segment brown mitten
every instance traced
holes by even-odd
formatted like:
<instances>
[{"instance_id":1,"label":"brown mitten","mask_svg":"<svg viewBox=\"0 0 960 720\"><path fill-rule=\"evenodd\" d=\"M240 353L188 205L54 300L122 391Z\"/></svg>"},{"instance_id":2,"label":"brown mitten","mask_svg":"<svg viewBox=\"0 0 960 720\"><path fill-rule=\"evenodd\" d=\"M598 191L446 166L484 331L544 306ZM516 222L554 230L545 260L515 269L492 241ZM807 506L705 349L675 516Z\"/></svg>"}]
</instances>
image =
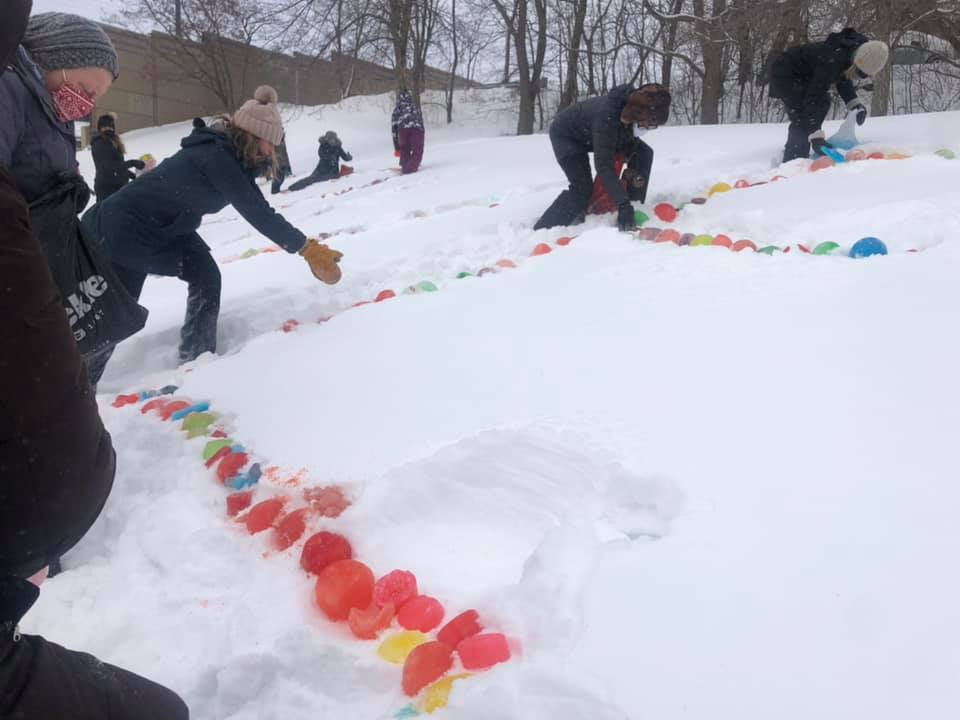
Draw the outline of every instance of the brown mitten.
<instances>
[{"instance_id":1,"label":"brown mitten","mask_svg":"<svg viewBox=\"0 0 960 720\"><path fill-rule=\"evenodd\" d=\"M308 263L312 272L316 278L328 284L336 284L341 278L341 272L338 263L343 256L341 252L334 250L312 238L308 238L300 253Z\"/></svg>"}]
</instances>

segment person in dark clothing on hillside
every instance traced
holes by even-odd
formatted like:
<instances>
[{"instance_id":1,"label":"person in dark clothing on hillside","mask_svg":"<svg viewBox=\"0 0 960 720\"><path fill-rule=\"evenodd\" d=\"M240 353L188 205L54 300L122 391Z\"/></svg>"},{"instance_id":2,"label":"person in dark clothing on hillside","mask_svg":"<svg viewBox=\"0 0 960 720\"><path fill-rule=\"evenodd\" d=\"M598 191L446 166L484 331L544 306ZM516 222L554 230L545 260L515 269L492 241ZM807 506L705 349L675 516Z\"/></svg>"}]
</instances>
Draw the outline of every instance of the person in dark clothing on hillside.
<instances>
[{"instance_id":1,"label":"person in dark clothing on hillside","mask_svg":"<svg viewBox=\"0 0 960 720\"><path fill-rule=\"evenodd\" d=\"M8 168L0 166L0 282L5 299L0 307L0 421L0 718L35 720L66 718L73 720L187 720L189 712L182 700L169 689L83 653L68 650L37 636L20 634L18 624L36 600L46 566L81 539L99 514L112 487L116 461L111 440L101 422L93 392L40 243L33 234L27 204ZM0 76L4 73L22 35L31 4L29 0L6 0L0 35Z\"/></svg>"},{"instance_id":2,"label":"person in dark clothing on hillside","mask_svg":"<svg viewBox=\"0 0 960 720\"><path fill-rule=\"evenodd\" d=\"M660 84L648 84L636 89L628 85L619 86L606 95L579 102L558 114L551 124L549 134L556 159L569 181L569 188L560 194L535 225L535 230L568 225L582 220L593 193L594 179L590 168L589 153L593 153L597 176L618 213L618 226L622 231L636 228L632 200L644 201L653 159L653 150L639 138L646 132L664 124L668 121L671 98L668 90ZM625 187L615 170L618 155L626 161L627 167L624 171Z\"/></svg>"},{"instance_id":3,"label":"person in dark clothing on hillside","mask_svg":"<svg viewBox=\"0 0 960 720\"><path fill-rule=\"evenodd\" d=\"M278 194L281 190L284 180L292 174L292 170L284 138L275 148L276 165L274 177L271 186L271 194Z\"/></svg>"},{"instance_id":4,"label":"person in dark clothing on hillside","mask_svg":"<svg viewBox=\"0 0 960 720\"><path fill-rule=\"evenodd\" d=\"M201 117L194 117L192 121L192 125L194 129L202 129L206 127L206 121Z\"/></svg>"},{"instance_id":5,"label":"person in dark clothing on hillside","mask_svg":"<svg viewBox=\"0 0 960 720\"><path fill-rule=\"evenodd\" d=\"M345 151L337 134L333 131L329 131L319 138L318 155L318 164L312 173L306 177L299 180L290 186L289 190L292 192L301 190L315 183L339 178L341 174L340 159L348 162L352 160L351 154Z\"/></svg>"},{"instance_id":6,"label":"person in dark clothing on hillside","mask_svg":"<svg viewBox=\"0 0 960 720\"><path fill-rule=\"evenodd\" d=\"M404 174L410 174L416 172L421 165L425 142L425 128L421 112L410 94L405 88L399 92L397 103L392 115L392 129L394 149L398 152L401 169Z\"/></svg>"},{"instance_id":7,"label":"person in dark clothing on hillside","mask_svg":"<svg viewBox=\"0 0 960 720\"><path fill-rule=\"evenodd\" d=\"M822 126L830 109L830 87L834 86L850 112L856 113L857 124L863 125L868 115L867 108L857 94L853 81L857 79L867 79L881 71L887 63L889 50L885 43L868 38L849 27L837 33L830 34L825 41L795 46L770 57L770 98L782 99L790 122L783 162L809 157L811 144L815 153L822 154L823 149L832 147L826 141Z\"/></svg>"},{"instance_id":8,"label":"person in dark clothing on hillside","mask_svg":"<svg viewBox=\"0 0 960 720\"><path fill-rule=\"evenodd\" d=\"M121 138L116 134L115 114L109 113L100 116L97 123L98 134L91 140L91 151L96 170L94 186L97 201L101 202L137 177L131 169L143 170L146 165L141 159L124 160L126 150Z\"/></svg>"},{"instance_id":9,"label":"person in dark clothing on hillside","mask_svg":"<svg viewBox=\"0 0 960 720\"><path fill-rule=\"evenodd\" d=\"M339 260L343 255L309 238L289 223L269 205L254 180L260 176L270 176L274 167L273 148L283 137L282 119L276 107L277 95L273 87L263 86L230 118L224 118L203 129L197 129L181 141L181 150L133 183L89 210L83 217L84 224L102 241L123 284L134 298L140 296L147 274L178 277L188 283L187 309L179 351L180 363L189 362L205 352L215 352L221 285L220 271L206 244L197 232L205 216L232 205L254 228L287 251L303 255L316 278L332 285L340 280ZM91 374L99 379L113 349L91 361Z\"/></svg>"}]
</instances>

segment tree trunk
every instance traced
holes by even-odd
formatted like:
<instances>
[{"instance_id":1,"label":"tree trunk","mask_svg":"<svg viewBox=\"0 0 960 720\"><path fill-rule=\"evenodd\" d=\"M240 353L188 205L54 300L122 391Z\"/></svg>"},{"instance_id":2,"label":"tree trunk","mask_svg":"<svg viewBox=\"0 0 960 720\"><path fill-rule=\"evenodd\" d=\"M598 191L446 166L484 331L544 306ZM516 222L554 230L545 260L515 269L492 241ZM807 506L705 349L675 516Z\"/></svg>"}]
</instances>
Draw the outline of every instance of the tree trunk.
<instances>
[{"instance_id":1,"label":"tree trunk","mask_svg":"<svg viewBox=\"0 0 960 720\"><path fill-rule=\"evenodd\" d=\"M670 54L666 54L663 59L661 71L661 84L669 88L672 81L673 56ZM679 24L677 20L673 20L669 22L667 34L666 50L670 53L676 50L677 36ZM682 11L684 0L675 0L671 9L671 15L677 15Z\"/></svg>"},{"instance_id":2,"label":"tree trunk","mask_svg":"<svg viewBox=\"0 0 960 720\"><path fill-rule=\"evenodd\" d=\"M453 50L453 60L447 92L447 100L446 104L447 120L448 124L452 123L453 116L454 96L456 81L456 77L459 61L459 48L457 30L456 0L452 0L451 13L452 40Z\"/></svg>"},{"instance_id":3,"label":"tree trunk","mask_svg":"<svg viewBox=\"0 0 960 720\"><path fill-rule=\"evenodd\" d=\"M566 82L561 96L559 110L570 106L576 101L578 94L578 69L580 61L580 47L583 39L585 20L587 9L587 0L576 0L575 10L574 25L571 35L568 51Z\"/></svg>"}]
</instances>

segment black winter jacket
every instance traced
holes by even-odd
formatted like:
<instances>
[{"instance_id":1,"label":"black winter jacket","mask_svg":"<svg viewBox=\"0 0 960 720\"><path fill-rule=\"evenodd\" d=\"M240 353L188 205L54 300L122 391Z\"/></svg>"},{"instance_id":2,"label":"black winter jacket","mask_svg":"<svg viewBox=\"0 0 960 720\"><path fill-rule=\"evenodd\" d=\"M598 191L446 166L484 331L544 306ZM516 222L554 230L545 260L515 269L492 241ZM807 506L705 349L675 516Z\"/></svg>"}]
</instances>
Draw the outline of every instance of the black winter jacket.
<instances>
[{"instance_id":1,"label":"black winter jacket","mask_svg":"<svg viewBox=\"0 0 960 720\"><path fill-rule=\"evenodd\" d=\"M831 86L835 86L838 93L845 102L849 103L858 97L855 88L846 73L852 65L855 52L868 38L848 27L840 32L830 34L825 41L794 46L771 58L770 65L770 97L784 100L786 105L799 111L802 123L807 131L812 133L819 129L818 119L822 113L817 109L823 107L823 98L828 95Z\"/></svg>"},{"instance_id":2,"label":"black winter jacket","mask_svg":"<svg viewBox=\"0 0 960 720\"><path fill-rule=\"evenodd\" d=\"M318 149L318 154L319 160L313 175L325 179L332 179L340 176L340 158L348 162L352 160L351 154L345 151L340 143L331 143L320 141Z\"/></svg>"},{"instance_id":3,"label":"black winter jacket","mask_svg":"<svg viewBox=\"0 0 960 720\"><path fill-rule=\"evenodd\" d=\"M634 136L632 126L624 125L620 118L628 97L636 88L629 85L615 87L608 95L588 99L574 105L558 114L551 124L550 135L556 157L561 163L573 156L582 155L593 152L596 172L613 204L618 206L631 200L615 172L614 163L615 154L623 155L630 167L638 167L646 146Z\"/></svg>"},{"instance_id":4,"label":"black winter jacket","mask_svg":"<svg viewBox=\"0 0 960 720\"><path fill-rule=\"evenodd\" d=\"M230 204L259 232L290 253L299 252L307 238L271 207L256 184L254 170L244 167L229 138L217 126L195 130L181 141L181 150L100 204L94 231L105 245L114 262L128 268L156 274L174 276L178 274L185 240L197 232L205 215L218 212Z\"/></svg>"},{"instance_id":5,"label":"black winter jacket","mask_svg":"<svg viewBox=\"0 0 960 720\"><path fill-rule=\"evenodd\" d=\"M115 461L110 437L100 421L95 397L46 259L30 227L27 208L9 173L0 168L0 285L5 299L0 304L0 437L0 575L28 577L71 548L85 534L99 514L112 487Z\"/></svg>"},{"instance_id":6,"label":"black winter jacket","mask_svg":"<svg viewBox=\"0 0 960 720\"><path fill-rule=\"evenodd\" d=\"M137 177L130 169L141 168L145 165L141 160L126 160L109 135L101 133L95 136L91 142L91 151L96 170L94 186L98 201L102 201Z\"/></svg>"}]
</instances>

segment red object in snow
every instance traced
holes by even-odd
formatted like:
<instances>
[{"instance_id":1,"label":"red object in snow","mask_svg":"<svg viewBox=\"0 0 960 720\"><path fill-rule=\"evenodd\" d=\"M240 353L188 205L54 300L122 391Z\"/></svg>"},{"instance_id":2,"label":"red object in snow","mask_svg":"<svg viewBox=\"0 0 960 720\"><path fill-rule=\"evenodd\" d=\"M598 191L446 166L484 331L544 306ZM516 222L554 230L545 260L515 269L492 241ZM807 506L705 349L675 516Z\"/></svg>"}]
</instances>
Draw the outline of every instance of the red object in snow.
<instances>
[{"instance_id":1,"label":"red object in snow","mask_svg":"<svg viewBox=\"0 0 960 720\"><path fill-rule=\"evenodd\" d=\"M548 244L544 243L540 243L536 245L531 253L531 256L535 256L544 255L552 252L552 248Z\"/></svg>"},{"instance_id":2,"label":"red object in snow","mask_svg":"<svg viewBox=\"0 0 960 720\"><path fill-rule=\"evenodd\" d=\"M463 640L479 633L483 628L479 621L479 616L476 610L470 609L451 619L437 634L437 640L455 650Z\"/></svg>"},{"instance_id":3,"label":"red object in snow","mask_svg":"<svg viewBox=\"0 0 960 720\"><path fill-rule=\"evenodd\" d=\"M174 413L180 410L185 409L191 406L191 403L183 400L179 400L175 401L172 401L165 405L159 413L162 420L168 421Z\"/></svg>"},{"instance_id":4,"label":"red object in snow","mask_svg":"<svg viewBox=\"0 0 960 720\"><path fill-rule=\"evenodd\" d=\"M740 252L746 249L749 249L754 251L758 251L756 244L749 240L744 239L737 241L733 244L732 249L735 252Z\"/></svg>"},{"instance_id":5,"label":"red object in snow","mask_svg":"<svg viewBox=\"0 0 960 720\"><path fill-rule=\"evenodd\" d=\"M445 611L439 601L432 597L420 595L409 600L398 610L397 618L400 625L408 630L417 630L424 633L429 632L439 626L443 619Z\"/></svg>"},{"instance_id":6,"label":"red object in snow","mask_svg":"<svg viewBox=\"0 0 960 720\"><path fill-rule=\"evenodd\" d=\"M229 517L234 517L251 505L253 495L253 491L240 491L229 494L226 499L227 513Z\"/></svg>"},{"instance_id":7,"label":"red object in snow","mask_svg":"<svg viewBox=\"0 0 960 720\"><path fill-rule=\"evenodd\" d=\"M354 170L351 166L345 165L340 166L340 177L345 177L353 174Z\"/></svg>"},{"instance_id":8,"label":"red object in snow","mask_svg":"<svg viewBox=\"0 0 960 720\"><path fill-rule=\"evenodd\" d=\"M222 459L217 469L217 476L221 483L225 484L227 480L236 476L239 472L246 464L248 460L248 454L241 452L231 452Z\"/></svg>"},{"instance_id":9,"label":"red object in snow","mask_svg":"<svg viewBox=\"0 0 960 720\"><path fill-rule=\"evenodd\" d=\"M499 633L475 635L462 641L457 648L457 653L465 670L481 670L509 660L511 655L507 641L504 635Z\"/></svg>"},{"instance_id":10,"label":"red object in snow","mask_svg":"<svg viewBox=\"0 0 960 720\"><path fill-rule=\"evenodd\" d=\"M409 601L418 595L417 581L415 575L411 572L403 570L394 570L381 577L376 583L374 589L374 601L377 606L383 607L390 604L397 608L401 608Z\"/></svg>"},{"instance_id":11,"label":"red object in snow","mask_svg":"<svg viewBox=\"0 0 960 720\"><path fill-rule=\"evenodd\" d=\"M210 468L223 459L232 452L229 447L223 447L207 460L205 464L206 468Z\"/></svg>"},{"instance_id":12,"label":"red object in snow","mask_svg":"<svg viewBox=\"0 0 960 720\"><path fill-rule=\"evenodd\" d=\"M380 292L375 298L375 302L381 302L388 299L396 297L396 295L394 291L390 289L387 289Z\"/></svg>"},{"instance_id":13,"label":"red object in snow","mask_svg":"<svg viewBox=\"0 0 960 720\"><path fill-rule=\"evenodd\" d=\"M671 223L676 220L678 213L677 209L672 205L668 203L660 203L654 207L654 213L658 219L664 222Z\"/></svg>"},{"instance_id":14,"label":"red object in snow","mask_svg":"<svg viewBox=\"0 0 960 720\"><path fill-rule=\"evenodd\" d=\"M395 609L392 603L388 603L381 608L375 603L365 610L353 608L348 613L348 625L355 636L361 639L374 639L384 630L389 627L395 615Z\"/></svg>"},{"instance_id":15,"label":"red object in snow","mask_svg":"<svg viewBox=\"0 0 960 720\"><path fill-rule=\"evenodd\" d=\"M211 434L211 438L218 439L224 439L229 436L222 430L218 429Z\"/></svg>"},{"instance_id":16,"label":"red object in snow","mask_svg":"<svg viewBox=\"0 0 960 720\"><path fill-rule=\"evenodd\" d=\"M290 547L302 537L306 529L306 520L310 512L310 508L301 508L283 516L275 525L274 540L274 544L278 550L284 550Z\"/></svg>"},{"instance_id":17,"label":"red object in snow","mask_svg":"<svg viewBox=\"0 0 960 720\"><path fill-rule=\"evenodd\" d=\"M711 244L715 246L720 246L728 248L732 248L732 241L730 237L723 234L720 234L715 236Z\"/></svg>"},{"instance_id":18,"label":"red object in snow","mask_svg":"<svg viewBox=\"0 0 960 720\"><path fill-rule=\"evenodd\" d=\"M331 518L339 517L351 503L338 486L325 486L317 488L306 488L303 492L304 499L320 516Z\"/></svg>"},{"instance_id":19,"label":"red object in snow","mask_svg":"<svg viewBox=\"0 0 960 720\"><path fill-rule=\"evenodd\" d=\"M506 259L501 259L496 262L496 266L503 268L517 268L516 264L512 260Z\"/></svg>"},{"instance_id":20,"label":"red object in snow","mask_svg":"<svg viewBox=\"0 0 960 720\"><path fill-rule=\"evenodd\" d=\"M657 236L654 242L661 243L670 242L679 246L681 235L679 232L673 229L666 229Z\"/></svg>"},{"instance_id":21,"label":"red object in snow","mask_svg":"<svg viewBox=\"0 0 960 720\"><path fill-rule=\"evenodd\" d=\"M156 398L147 402L140 410L143 415L155 410L160 411L171 401L169 399L161 398Z\"/></svg>"},{"instance_id":22,"label":"red object in snow","mask_svg":"<svg viewBox=\"0 0 960 720\"><path fill-rule=\"evenodd\" d=\"M564 236L556 240L556 244L560 246L567 246L571 243L574 238L570 236Z\"/></svg>"},{"instance_id":23,"label":"red object in snow","mask_svg":"<svg viewBox=\"0 0 960 720\"><path fill-rule=\"evenodd\" d=\"M798 244L798 247L800 251L807 254L811 254L811 250L809 248L802 244Z\"/></svg>"},{"instance_id":24,"label":"red object in snow","mask_svg":"<svg viewBox=\"0 0 960 720\"><path fill-rule=\"evenodd\" d=\"M407 696L414 697L423 689L444 675L453 665L452 650L441 642L431 641L418 646L411 651L404 663L402 681L403 690Z\"/></svg>"},{"instance_id":25,"label":"red object in snow","mask_svg":"<svg viewBox=\"0 0 960 720\"><path fill-rule=\"evenodd\" d=\"M289 319L282 324L281 328L284 333L289 333L296 329L300 324L298 320L294 319Z\"/></svg>"},{"instance_id":26,"label":"red object in snow","mask_svg":"<svg viewBox=\"0 0 960 720\"><path fill-rule=\"evenodd\" d=\"M750 187L750 183L743 179L739 179L734 185L734 189L744 189Z\"/></svg>"},{"instance_id":27,"label":"red object in snow","mask_svg":"<svg viewBox=\"0 0 960 720\"><path fill-rule=\"evenodd\" d=\"M115 408L120 408L130 404L136 404L139 400L139 394L127 394L125 395L118 395L111 405Z\"/></svg>"},{"instance_id":28,"label":"red object in snow","mask_svg":"<svg viewBox=\"0 0 960 720\"><path fill-rule=\"evenodd\" d=\"M364 609L369 607L372 600L374 581L373 573L364 563L351 559L344 559L331 564L324 569L318 577L315 589L315 595L318 606L331 621L347 620L351 609Z\"/></svg>"},{"instance_id":29,"label":"red object in snow","mask_svg":"<svg viewBox=\"0 0 960 720\"><path fill-rule=\"evenodd\" d=\"M245 523L248 531L251 535L264 531L273 526L276 519L282 511L284 503L284 499L280 498L272 498L261 502L251 508L240 520Z\"/></svg>"},{"instance_id":30,"label":"red object in snow","mask_svg":"<svg viewBox=\"0 0 960 720\"><path fill-rule=\"evenodd\" d=\"M303 548L300 561L301 567L308 572L319 575L326 568L336 562L352 558L352 548L348 540L342 535L326 531L321 531L310 537L306 542ZM369 603L362 605L366 607Z\"/></svg>"},{"instance_id":31,"label":"red object in snow","mask_svg":"<svg viewBox=\"0 0 960 720\"><path fill-rule=\"evenodd\" d=\"M614 212L617 208L610 199L601 181L599 175L595 180L592 195L588 207L588 213L593 214L604 214ZM614 174L620 179L624 164L624 159L622 155L617 154L614 158ZM620 180L621 184L626 190L626 181Z\"/></svg>"}]
</instances>

